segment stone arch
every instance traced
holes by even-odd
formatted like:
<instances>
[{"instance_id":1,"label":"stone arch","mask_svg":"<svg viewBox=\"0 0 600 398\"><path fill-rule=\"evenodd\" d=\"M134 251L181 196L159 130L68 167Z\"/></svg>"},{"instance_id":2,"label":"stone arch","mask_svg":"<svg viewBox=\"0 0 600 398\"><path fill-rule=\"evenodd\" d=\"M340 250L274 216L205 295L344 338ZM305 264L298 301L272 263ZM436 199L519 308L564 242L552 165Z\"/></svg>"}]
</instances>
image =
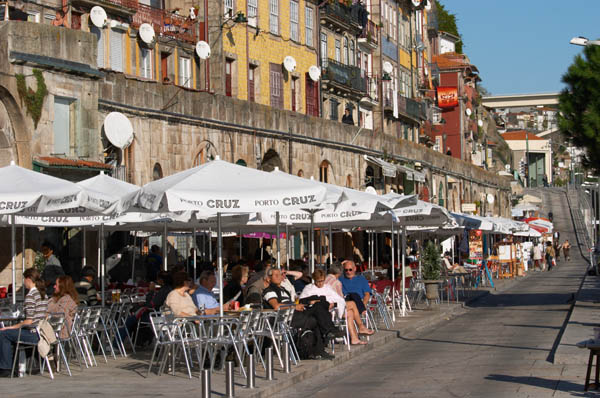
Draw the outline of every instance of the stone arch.
<instances>
[{"instance_id":1,"label":"stone arch","mask_svg":"<svg viewBox=\"0 0 600 398\"><path fill-rule=\"evenodd\" d=\"M31 167L31 135L29 131L26 127L25 121L18 104L14 97L6 87L0 85L0 108L0 118L3 117L1 113L5 113L6 123L1 123L7 127L0 126L1 133L0 140L0 151L6 149L10 149L12 158L5 161L4 157L0 156L0 165L9 164L10 160L14 160L16 164L26 167Z\"/></svg>"},{"instance_id":2,"label":"stone arch","mask_svg":"<svg viewBox=\"0 0 600 398\"><path fill-rule=\"evenodd\" d=\"M154 181L164 177L162 167L159 162L156 162L153 167L153 170L152 179Z\"/></svg>"},{"instance_id":3,"label":"stone arch","mask_svg":"<svg viewBox=\"0 0 600 398\"><path fill-rule=\"evenodd\" d=\"M365 170L365 186L369 187L367 186L375 187L375 172L372 166L368 165Z\"/></svg>"},{"instance_id":4,"label":"stone arch","mask_svg":"<svg viewBox=\"0 0 600 398\"><path fill-rule=\"evenodd\" d=\"M297 176L300 177L304 177L304 171L301 169L299 169L297 173Z\"/></svg>"},{"instance_id":5,"label":"stone arch","mask_svg":"<svg viewBox=\"0 0 600 398\"><path fill-rule=\"evenodd\" d=\"M333 170L332 164L328 160L324 160L320 163L319 168L319 181L332 184L335 184L335 180Z\"/></svg>"},{"instance_id":6,"label":"stone arch","mask_svg":"<svg viewBox=\"0 0 600 398\"><path fill-rule=\"evenodd\" d=\"M215 145L209 140L202 140L198 145L193 153L192 163L192 167L200 166L206 162L212 160L219 155L218 151Z\"/></svg>"},{"instance_id":7,"label":"stone arch","mask_svg":"<svg viewBox=\"0 0 600 398\"><path fill-rule=\"evenodd\" d=\"M281 171L285 171L283 167L283 163L277 151L272 148L270 148L264 155L259 168L261 170L269 172L274 170L277 166Z\"/></svg>"}]
</instances>

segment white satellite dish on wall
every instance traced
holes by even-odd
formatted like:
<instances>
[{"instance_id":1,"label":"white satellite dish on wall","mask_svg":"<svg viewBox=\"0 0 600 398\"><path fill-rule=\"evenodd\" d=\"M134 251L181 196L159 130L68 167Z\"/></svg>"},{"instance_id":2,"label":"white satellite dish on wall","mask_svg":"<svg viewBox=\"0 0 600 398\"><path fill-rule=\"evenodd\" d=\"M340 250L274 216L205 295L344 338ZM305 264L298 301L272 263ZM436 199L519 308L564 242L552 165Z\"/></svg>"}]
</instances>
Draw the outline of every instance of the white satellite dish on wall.
<instances>
[{"instance_id":1,"label":"white satellite dish on wall","mask_svg":"<svg viewBox=\"0 0 600 398\"><path fill-rule=\"evenodd\" d=\"M492 205L493 204L495 200L494 195L493 195L490 193L491 194L487 194L487 200L488 204Z\"/></svg>"},{"instance_id":2,"label":"white satellite dish on wall","mask_svg":"<svg viewBox=\"0 0 600 398\"><path fill-rule=\"evenodd\" d=\"M471 116L472 112L470 108L466 108L465 112L467 116Z\"/></svg>"},{"instance_id":3,"label":"white satellite dish on wall","mask_svg":"<svg viewBox=\"0 0 600 398\"><path fill-rule=\"evenodd\" d=\"M483 120L479 119L477 123L479 127L483 127Z\"/></svg>"},{"instance_id":4,"label":"white satellite dish on wall","mask_svg":"<svg viewBox=\"0 0 600 398\"><path fill-rule=\"evenodd\" d=\"M296 69L296 61L293 57L288 55L284 58L283 65L286 70L291 73L292 72Z\"/></svg>"},{"instance_id":5,"label":"white satellite dish on wall","mask_svg":"<svg viewBox=\"0 0 600 398\"><path fill-rule=\"evenodd\" d=\"M93 25L99 28L103 28L106 23L107 19L107 15L105 11L102 7L98 6L95 6L91 8L89 16L91 21Z\"/></svg>"},{"instance_id":6,"label":"white satellite dish on wall","mask_svg":"<svg viewBox=\"0 0 600 398\"><path fill-rule=\"evenodd\" d=\"M431 2L431 0L426 0L426 3L424 9L425 7L425 10L429 12L430 11L432 7Z\"/></svg>"},{"instance_id":7,"label":"white satellite dish on wall","mask_svg":"<svg viewBox=\"0 0 600 398\"><path fill-rule=\"evenodd\" d=\"M383 64L383 71L388 74L391 74L393 71L393 66L390 62L386 61Z\"/></svg>"},{"instance_id":8,"label":"white satellite dish on wall","mask_svg":"<svg viewBox=\"0 0 600 398\"><path fill-rule=\"evenodd\" d=\"M127 148L132 142L134 137L133 132L133 127L130 121L126 116L119 112L111 112L106 117L104 121L104 129L105 135L109 142L116 147L123 149Z\"/></svg>"},{"instance_id":9,"label":"white satellite dish on wall","mask_svg":"<svg viewBox=\"0 0 600 398\"><path fill-rule=\"evenodd\" d=\"M151 44L154 42L155 36L155 32L153 28L150 24L146 23L144 23L140 25L139 30L139 35L142 41L147 44Z\"/></svg>"},{"instance_id":10,"label":"white satellite dish on wall","mask_svg":"<svg viewBox=\"0 0 600 398\"><path fill-rule=\"evenodd\" d=\"M203 41L198 41L196 44L195 50L199 58L204 60L209 58L211 53L210 45L207 42Z\"/></svg>"},{"instance_id":11,"label":"white satellite dish on wall","mask_svg":"<svg viewBox=\"0 0 600 398\"><path fill-rule=\"evenodd\" d=\"M321 71L319 67L315 65L311 65L313 66L310 66L308 71L310 79L316 82L317 81L320 79Z\"/></svg>"},{"instance_id":12,"label":"white satellite dish on wall","mask_svg":"<svg viewBox=\"0 0 600 398\"><path fill-rule=\"evenodd\" d=\"M421 4L422 0L412 0L412 3L414 7L419 7Z\"/></svg>"}]
</instances>

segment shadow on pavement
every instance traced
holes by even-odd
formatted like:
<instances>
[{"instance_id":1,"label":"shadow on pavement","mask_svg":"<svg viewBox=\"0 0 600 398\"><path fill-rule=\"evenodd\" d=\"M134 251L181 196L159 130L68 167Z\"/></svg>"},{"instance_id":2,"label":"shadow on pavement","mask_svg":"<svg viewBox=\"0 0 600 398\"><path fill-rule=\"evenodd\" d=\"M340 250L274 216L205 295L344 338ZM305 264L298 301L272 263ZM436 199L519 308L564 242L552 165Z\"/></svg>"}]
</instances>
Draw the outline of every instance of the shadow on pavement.
<instances>
[{"instance_id":1,"label":"shadow on pavement","mask_svg":"<svg viewBox=\"0 0 600 398\"><path fill-rule=\"evenodd\" d=\"M583 393L583 385L569 382L530 376L514 376L495 374L491 374L484 378L488 380L499 381L545 388L554 391L559 391L572 393L575 392L579 392ZM550 392L547 396L551 396Z\"/></svg>"},{"instance_id":2,"label":"shadow on pavement","mask_svg":"<svg viewBox=\"0 0 600 398\"><path fill-rule=\"evenodd\" d=\"M503 294L489 295L480 300L471 303L468 307L476 308L524 306L567 305L572 298L571 293L565 293L561 294L557 293L535 293L509 294Z\"/></svg>"},{"instance_id":3,"label":"shadow on pavement","mask_svg":"<svg viewBox=\"0 0 600 398\"><path fill-rule=\"evenodd\" d=\"M473 346L505 348L523 350L541 351L548 352L549 350L547 349L535 347L518 346L510 345L495 344L483 343L479 343L470 341L466 342L458 341L444 340L436 339L418 338L414 338L400 337L400 339L410 342L423 342L434 343L453 344Z\"/></svg>"}]
</instances>

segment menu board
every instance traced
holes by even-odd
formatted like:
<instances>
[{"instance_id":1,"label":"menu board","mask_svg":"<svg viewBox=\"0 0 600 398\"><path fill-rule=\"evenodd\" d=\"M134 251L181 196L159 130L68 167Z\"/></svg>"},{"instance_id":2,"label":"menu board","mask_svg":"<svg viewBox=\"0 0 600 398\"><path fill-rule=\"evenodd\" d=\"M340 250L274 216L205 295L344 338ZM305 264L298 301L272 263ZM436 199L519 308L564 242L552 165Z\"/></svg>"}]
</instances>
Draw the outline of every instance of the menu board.
<instances>
[{"instance_id":1,"label":"menu board","mask_svg":"<svg viewBox=\"0 0 600 398\"><path fill-rule=\"evenodd\" d=\"M469 230L469 258L472 259L479 259L479 260L483 259L483 242L482 235L481 231L477 230Z\"/></svg>"},{"instance_id":2,"label":"menu board","mask_svg":"<svg viewBox=\"0 0 600 398\"><path fill-rule=\"evenodd\" d=\"M504 245L498 246L498 257L500 261L510 261L515 258L513 257L515 256L511 256L511 246L510 244L508 245Z\"/></svg>"}]
</instances>

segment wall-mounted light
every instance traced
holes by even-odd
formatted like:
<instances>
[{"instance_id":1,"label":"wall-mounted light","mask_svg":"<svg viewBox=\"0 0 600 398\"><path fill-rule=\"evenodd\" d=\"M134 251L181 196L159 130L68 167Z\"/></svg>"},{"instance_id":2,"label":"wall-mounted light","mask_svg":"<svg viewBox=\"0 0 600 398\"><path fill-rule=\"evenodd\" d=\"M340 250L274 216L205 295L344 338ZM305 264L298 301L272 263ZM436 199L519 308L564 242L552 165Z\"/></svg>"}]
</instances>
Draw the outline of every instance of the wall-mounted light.
<instances>
[{"instance_id":1,"label":"wall-mounted light","mask_svg":"<svg viewBox=\"0 0 600 398\"><path fill-rule=\"evenodd\" d=\"M224 21L220 28L223 28L229 21L233 21L234 25L238 23L247 23L248 21L247 17L245 15L242 11L237 12L234 17L232 14L231 10L228 12L230 13L230 17Z\"/></svg>"},{"instance_id":2,"label":"wall-mounted light","mask_svg":"<svg viewBox=\"0 0 600 398\"><path fill-rule=\"evenodd\" d=\"M391 76L387 73L384 72L382 78L383 81L390 81L392 80Z\"/></svg>"}]
</instances>

